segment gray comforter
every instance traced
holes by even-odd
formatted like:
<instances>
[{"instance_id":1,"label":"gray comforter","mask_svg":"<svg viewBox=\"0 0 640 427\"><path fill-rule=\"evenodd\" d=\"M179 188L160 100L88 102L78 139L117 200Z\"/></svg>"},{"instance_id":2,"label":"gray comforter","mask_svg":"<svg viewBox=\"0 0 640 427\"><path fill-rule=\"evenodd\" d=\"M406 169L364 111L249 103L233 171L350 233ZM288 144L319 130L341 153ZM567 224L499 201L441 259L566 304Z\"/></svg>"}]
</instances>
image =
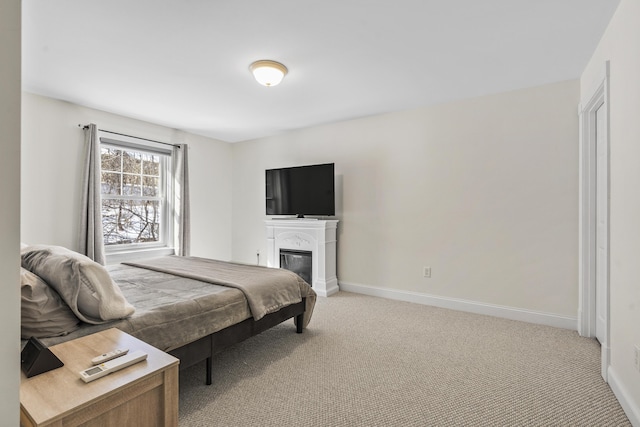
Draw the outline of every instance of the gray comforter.
<instances>
[{"instance_id":1,"label":"gray comforter","mask_svg":"<svg viewBox=\"0 0 640 427\"><path fill-rule=\"evenodd\" d=\"M252 311L251 305L242 290L231 285L223 286L216 283L213 277L201 277L202 280L160 271L164 259L170 265L176 264L175 257L163 257L148 261L157 267L152 269L120 264L107 267L112 278L118 285L128 302L136 308L135 312L131 317L98 325L85 324L79 329L66 336L41 339L48 346L113 327L120 329L164 351L169 351L256 315ZM275 286L275 282L270 281L275 277L280 277L283 270L254 266L226 263L218 261L222 274L231 281L232 270L238 269L240 274L255 279L261 277L270 278L264 282ZM316 296L311 287L300 279L297 283L299 291L297 301L306 296L306 309L303 326L308 324L315 304ZM256 299L266 298L267 312L277 311L268 296L263 296ZM293 290L285 284L287 295ZM189 269L183 266L185 275L189 273ZM214 264L205 262L209 269ZM194 275L204 274L200 271ZM281 301L279 296L275 301Z\"/></svg>"},{"instance_id":2,"label":"gray comforter","mask_svg":"<svg viewBox=\"0 0 640 427\"><path fill-rule=\"evenodd\" d=\"M198 257L165 256L143 261L124 263L128 265L163 272L210 283L240 289L246 297L255 320L259 320L267 314L275 312L281 308L301 301L303 296L308 296L309 286L296 274L290 271L282 269L273 269L265 267L226 262Z\"/></svg>"}]
</instances>

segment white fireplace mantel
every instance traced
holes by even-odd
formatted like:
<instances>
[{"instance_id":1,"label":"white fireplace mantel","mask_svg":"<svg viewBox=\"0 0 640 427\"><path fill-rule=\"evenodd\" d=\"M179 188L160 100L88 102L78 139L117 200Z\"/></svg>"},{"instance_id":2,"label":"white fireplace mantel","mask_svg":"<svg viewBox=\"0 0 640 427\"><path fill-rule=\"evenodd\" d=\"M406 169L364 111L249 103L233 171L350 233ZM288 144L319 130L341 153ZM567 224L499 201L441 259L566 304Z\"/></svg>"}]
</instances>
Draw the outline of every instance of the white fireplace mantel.
<instances>
[{"instance_id":1,"label":"white fireplace mantel","mask_svg":"<svg viewBox=\"0 0 640 427\"><path fill-rule=\"evenodd\" d=\"M337 240L336 235L338 220L292 219L274 219L265 221L267 234L267 267L280 268L280 249L291 250L310 251L312 255L312 287L319 296L329 296L339 291L338 282L336 275L336 246Z\"/></svg>"}]
</instances>

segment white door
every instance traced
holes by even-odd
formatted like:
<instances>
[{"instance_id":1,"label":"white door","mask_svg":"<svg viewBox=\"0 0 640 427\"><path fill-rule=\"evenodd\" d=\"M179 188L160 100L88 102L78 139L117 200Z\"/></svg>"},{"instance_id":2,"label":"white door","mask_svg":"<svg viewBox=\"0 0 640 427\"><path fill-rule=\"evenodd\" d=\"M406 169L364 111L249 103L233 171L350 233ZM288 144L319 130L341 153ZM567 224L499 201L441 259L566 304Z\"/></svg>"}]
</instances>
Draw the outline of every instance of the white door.
<instances>
[{"instance_id":1,"label":"white door","mask_svg":"<svg viewBox=\"0 0 640 427\"><path fill-rule=\"evenodd\" d=\"M609 328L609 169L609 140L608 131L609 127L608 110L609 77L610 63L606 61L601 83L594 90L588 101L580 105L580 169L579 264L579 315L578 330L581 336L597 338L601 345L601 373L605 381L608 381L608 369L610 365Z\"/></svg>"},{"instance_id":2,"label":"white door","mask_svg":"<svg viewBox=\"0 0 640 427\"><path fill-rule=\"evenodd\" d=\"M596 338L603 344L607 342L607 310L608 274L608 162L608 150L606 138L606 119L605 108L601 105L596 111L595 129L596 139L596 275L596 299L595 303L596 315Z\"/></svg>"}]
</instances>

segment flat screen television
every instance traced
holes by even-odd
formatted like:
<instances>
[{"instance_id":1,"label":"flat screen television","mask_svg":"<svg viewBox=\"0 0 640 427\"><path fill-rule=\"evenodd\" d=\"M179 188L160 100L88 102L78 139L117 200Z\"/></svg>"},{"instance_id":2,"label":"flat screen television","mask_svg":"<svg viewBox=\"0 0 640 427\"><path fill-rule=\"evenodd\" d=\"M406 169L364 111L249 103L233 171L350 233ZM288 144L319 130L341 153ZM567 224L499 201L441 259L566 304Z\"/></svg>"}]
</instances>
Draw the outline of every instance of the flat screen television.
<instances>
[{"instance_id":1,"label":"flat screen television","mask_svg":"<svg viewBox=\"0 0 640 427\"><path fill-rule=\"evenodd\" d=\"M295 215L302 219L305 215L318 216L331 216L335 215L334 163L272 169L266 170L266 215Z\"/></svg>"}]
</instances>

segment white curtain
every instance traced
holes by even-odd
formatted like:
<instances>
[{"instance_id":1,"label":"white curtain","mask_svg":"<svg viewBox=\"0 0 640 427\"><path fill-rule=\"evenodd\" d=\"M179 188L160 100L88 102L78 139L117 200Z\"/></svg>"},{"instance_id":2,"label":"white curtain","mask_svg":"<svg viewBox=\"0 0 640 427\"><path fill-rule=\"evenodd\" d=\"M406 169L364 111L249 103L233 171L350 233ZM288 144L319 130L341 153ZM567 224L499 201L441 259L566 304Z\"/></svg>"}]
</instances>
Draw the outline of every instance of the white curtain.
<instances>
[{"instance_id":1,"label":"white curtain","mask_svg":"<svg viewBox=\"0 0 640 427\"><path fill-rule=\"evenodd\" d=\"M172 155L173 163L174 191L174 247L176 255L183 256L190 256L190 213L189 190L188 165L188 144L181 144L174 147Z\"/></svg>"},{"instance_id":2,"label":"white curtain","mask_svg":"<svg viewBox=\"0 0 640 427\"><path fill-rule=\"evenodd\" d=\"M82 208L80 226L80 252L97 262L104 265L105 263L105 256L103 240L103 233L101 213L101 200L100 181L101 183L100 146L97 137L97 125L91 124L85 127L85 148L86 152L85 161L85 167L82 186Z\"/></svg>"}]
</instances>

